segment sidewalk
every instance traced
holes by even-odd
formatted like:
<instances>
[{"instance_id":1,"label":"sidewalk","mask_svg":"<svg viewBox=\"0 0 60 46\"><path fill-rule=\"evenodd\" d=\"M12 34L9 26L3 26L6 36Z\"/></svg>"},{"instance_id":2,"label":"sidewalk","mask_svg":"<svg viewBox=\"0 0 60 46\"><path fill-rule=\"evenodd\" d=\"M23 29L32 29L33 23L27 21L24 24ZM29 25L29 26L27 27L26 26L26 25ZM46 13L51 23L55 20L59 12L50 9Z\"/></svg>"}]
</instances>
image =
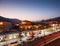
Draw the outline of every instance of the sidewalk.
<instances>
[{"instance_id":1,"label":"sidewalk","mask_svg":"<svg viewBox=\"0 0 60 46\"><path fill-rule=\"evenodd\" d=\"M3 41L5 42L0 42L0 46L2 46L10 43L15 42L17 41L18 43L19 39L11 39L13 40Z\"/></svg>"}]
</instances>

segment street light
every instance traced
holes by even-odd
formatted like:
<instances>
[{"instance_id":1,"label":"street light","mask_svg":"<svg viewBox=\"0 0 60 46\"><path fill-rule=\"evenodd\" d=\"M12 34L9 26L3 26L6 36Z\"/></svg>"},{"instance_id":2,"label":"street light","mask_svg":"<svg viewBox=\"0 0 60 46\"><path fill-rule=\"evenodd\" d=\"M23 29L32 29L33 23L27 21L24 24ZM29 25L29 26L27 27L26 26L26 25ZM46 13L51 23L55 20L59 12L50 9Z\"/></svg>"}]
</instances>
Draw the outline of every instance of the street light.
<instances>
[{"instance_id":1,"label":"street light","mask_svg":"<svg viewBox=\"0 0 60 46\"><path fill-rule=\"evenodd\" d=\"M3 22L0 22L0 25L3 25Z\"/></svg>"}]
</instances>

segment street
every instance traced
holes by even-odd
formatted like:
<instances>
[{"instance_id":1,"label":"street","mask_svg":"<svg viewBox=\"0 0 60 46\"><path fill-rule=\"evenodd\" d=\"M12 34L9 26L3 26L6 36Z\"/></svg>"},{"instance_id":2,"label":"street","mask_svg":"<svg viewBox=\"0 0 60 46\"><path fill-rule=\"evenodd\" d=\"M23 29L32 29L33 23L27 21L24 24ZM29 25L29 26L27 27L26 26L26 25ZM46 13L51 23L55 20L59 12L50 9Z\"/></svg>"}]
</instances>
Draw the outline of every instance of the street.
<instances>
[{"instance_id":1,"label":"street","mask_svg":"<svg viewBox=\"0 0 60 46\"><path fill-rule=\"evenodd\" d=\"M21 39L17 37L18 35L18 33L15 33L9 34L9 37L11 40L7 40L3 42L0 42L0 46L7 45L11 46L9 45L11 45L11 43L18 42L18 45L21 46L45 46L43 45L48 44L53 41L59 38L60 38L60 29L55 30L55 29L52 31L50 31L49 27L48 29L36 30L33 31L34 35L33 39L27 40L31 37L30 36L29 32L24 32L28 35L25 35L23 31ZM48 31L47 32L47 30L48 30ZM7 35L6 34L6 36L7 36ZM11 38L12 38L13 39L11 39ZM12 45L13 45L14 44L12 44Z\"/></svg>"},{"instance_id":2,"label":"street","mask_svg":"<svg viewBox=\"0 0 60 46\"><path fill-rule=\"evenodd\" d=\"M49 43L59 38L60 38L60 32L57 32L55 33L44 37L38 38L31 42L28 42L28 45L33 46L44 46L44 45Z\"/></svg>"},{"instance_id":3,"label":"street","mask_svg":"<svg viewBox=\"0 0 60 46\"><path fill-rule=\"evenodd\" d=\"M43 46L60 46L60 38L56 40L55 40L52 42L48 44L47 44Z\"/></svg>"}]
</instances>

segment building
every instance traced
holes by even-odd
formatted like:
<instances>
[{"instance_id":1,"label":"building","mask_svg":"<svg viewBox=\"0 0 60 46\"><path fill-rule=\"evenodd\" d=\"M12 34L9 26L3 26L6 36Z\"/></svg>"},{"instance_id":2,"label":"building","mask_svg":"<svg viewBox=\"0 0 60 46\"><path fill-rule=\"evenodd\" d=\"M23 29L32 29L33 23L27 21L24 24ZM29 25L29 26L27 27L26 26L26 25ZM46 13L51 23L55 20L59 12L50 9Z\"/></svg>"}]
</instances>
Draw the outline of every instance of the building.
<instances>
[{"instance_id":1,"label":"building","mask_svg":"<svg viewBox=\"0 0 60 46\"><path fill-rule=\"evenodd\" d=\"M11 30L13 26L11 22L1 21L0 22L0 32L6 31L10 31Z\"/></svg>"},{"instance_id":2,"label":"building","mask_svg":"<svg viewBox=\"0 0 60 46\"><path fill-rule=\"evenodd\" d=\"M23 30L26 30L31 29L32 25L31 21L30 21L24 20L26 21L22 21L19 25L19 28Z\"/></svg>"}]
</instances>

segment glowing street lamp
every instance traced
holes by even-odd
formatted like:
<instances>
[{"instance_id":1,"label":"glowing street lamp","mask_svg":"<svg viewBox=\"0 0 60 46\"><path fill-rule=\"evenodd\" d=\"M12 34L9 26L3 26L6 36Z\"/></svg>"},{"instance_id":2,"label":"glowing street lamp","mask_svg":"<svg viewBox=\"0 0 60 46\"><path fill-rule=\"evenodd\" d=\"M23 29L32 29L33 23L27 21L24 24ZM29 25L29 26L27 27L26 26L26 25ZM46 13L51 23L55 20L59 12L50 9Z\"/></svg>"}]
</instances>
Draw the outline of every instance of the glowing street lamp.
<instances>
[{"instance_id":1,"label":"glowing street lamp","mask_svg":"<svg viewBox=\"0 0 60 46\"><path fill-rule=\"evenodd\" d=\"M3 22L0 22L0 25L3 25Z\"/></svg>"}]
</instances>

